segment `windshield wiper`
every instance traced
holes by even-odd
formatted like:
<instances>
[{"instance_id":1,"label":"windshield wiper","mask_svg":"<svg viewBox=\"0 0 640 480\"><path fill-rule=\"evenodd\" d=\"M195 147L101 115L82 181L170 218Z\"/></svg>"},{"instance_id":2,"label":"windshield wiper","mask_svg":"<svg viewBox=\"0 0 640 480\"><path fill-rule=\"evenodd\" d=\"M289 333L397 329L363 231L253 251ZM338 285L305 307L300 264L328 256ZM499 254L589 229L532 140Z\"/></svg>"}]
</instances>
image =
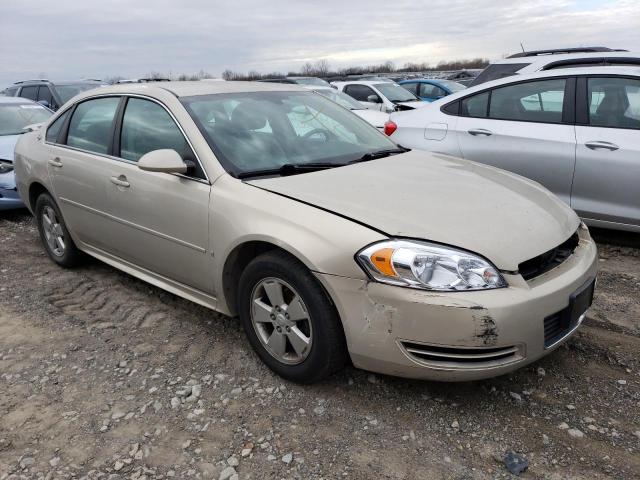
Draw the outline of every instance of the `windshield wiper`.
<instances>
[{"instance_id":1,"label":"windshield wiper","mask_svg":"<svg viewBox=\"0 0 640 480\"><path fill-rule=\"evenodd\" d=\"M349 164L357 163L362 162L373 160L386 157L397 154L404 153L410 151L410 149L400 146L397 148L380 150L364 154L358 159L350 161Z\"/></svg>"},{"instance_id":2,"label":"windshield wiper","mask_svg":"<svg viewBox=\"0 0 640 480\"><path fill-rule=\"evenodd\" d=\"M286 176L328 169L346 165L339 163L317 162L315 163L285 164L277 168L258 170L243 172L237 175L238 178L242 179L250 177L275 175Z\"/></svg>"}]
</instances>

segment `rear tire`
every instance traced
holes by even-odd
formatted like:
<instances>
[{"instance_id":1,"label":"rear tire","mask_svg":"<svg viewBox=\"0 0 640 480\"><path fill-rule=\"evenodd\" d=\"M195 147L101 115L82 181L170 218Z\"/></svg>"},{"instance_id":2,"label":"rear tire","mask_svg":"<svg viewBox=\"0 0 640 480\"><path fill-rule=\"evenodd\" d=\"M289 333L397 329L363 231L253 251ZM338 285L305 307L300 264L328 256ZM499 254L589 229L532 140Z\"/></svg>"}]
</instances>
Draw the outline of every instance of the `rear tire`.
<instances>
[{"instance_id":1,"label":"rear tire","mask_svg":"<svg viewBox=\"0 0 640 480\"><path fill-rule=\"evenodd\" d=\"M70 235L58 206L50 195L46 193L42 193L36 200L35 209L35 217L41 240L48 255L54 262L63 267L67 268L72 267L80 263L81 257L81 253L77 248Z\"/></svg>"},{"instance_id":2,"label":"rear tire","mask_svg":"<svg viewBox=\"0 0 640 480\"><path fill-rule=\"evenodd\" d=\"M283 378L300 383L314 383L343 368L348 356L343 330L337 311L319 282L304 265L285 252L274 251L263 254L251 261L241 275L238 292L238 311L246 334L253 348L268 367Z\"/></svg>"}]
</instances>

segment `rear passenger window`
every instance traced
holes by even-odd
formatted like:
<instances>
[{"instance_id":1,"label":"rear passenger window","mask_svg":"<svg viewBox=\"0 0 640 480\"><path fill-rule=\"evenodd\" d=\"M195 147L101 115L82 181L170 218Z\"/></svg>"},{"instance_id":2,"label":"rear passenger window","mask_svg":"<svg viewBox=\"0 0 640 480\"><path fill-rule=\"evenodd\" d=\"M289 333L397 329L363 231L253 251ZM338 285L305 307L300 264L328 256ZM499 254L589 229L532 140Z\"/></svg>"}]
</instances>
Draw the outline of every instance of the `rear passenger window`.
<instances>
[{"instance_id":1,"label":"rear passenger window","mask_svg":"<svg viewBox=\"0 0 640 480\"><path fill-rule=\"evenodd\" d=\"M105 97L82 102L76 108L70 121L67 142L68 146L77 148L101 154L105 154L109 153L109 148L112 139L111 132L113 122L120 99L119 97Z\"/></svg>"},{"instance_id":2,"label":"rear passenger window","mask_svg":"<svg viewBox=\"0 0 640 480\"><path fill-rule=\"evenodd\" d=\"M561 123L566 79L552 79L539 81L523 83L497 88L492 91L489 113L489 118L495 119L549 123Z\"/></svg>"},{"instance_id":3,"label":"rear passenger window","mask_svg":"<svg viewBox=\"0 0 640 480\"><path fill-rule=\"evenodd\" d=\"M461 102L457 101L452 103L448 104L442 108L443 111L449 114L454 115L459 115L460 103Z\"/></svg>"},{"instance_id":4,"label":"rear passenger window","mask_svg":"<svg viewBox=\"0 0 640 480\"><path fill-rule=\"evenodd\" d=\"M136 162L146 153L160 149L172 149L176 151L185 159L193 160L194 156L182 133L172 118L163 107L154 102L136 98L129 98L123 118L120 145L120 156L125 159Z\"/></svg>"},{"instance_id":5,"label":"rear passenger window","mask_svg":"<svg viewBox=\"0 0 640 480\"><path fill-rule=\"evenodd\" d=\"M474 96L463 98L461 105L461 115L477 118L487 118L487 113L489 97L489 92L485 92Z\"/></svg>"},{"instance_id":6,"label":"rear passenger window","mask_svg":"<svg viewBox=\"0 0 640 480\"><path fill-rule=\"evenodd\" d=\"M64 124L67 117L69 113L69 110L67 110L51 124L47 130L45 138L47 142L56 143L61 129Z\"/></svg>"},{"instance_id":7,"label":"rear passenger window","mask_svg":"<svg viewBox=\"0 0 640 480\"><path fill-rule=\"evenodd\" d=\"M588 78L589 118L589 124L593 126L615 128L625 128L640 129L640 80L625 78Z\"/></svg>"}]
</instances>

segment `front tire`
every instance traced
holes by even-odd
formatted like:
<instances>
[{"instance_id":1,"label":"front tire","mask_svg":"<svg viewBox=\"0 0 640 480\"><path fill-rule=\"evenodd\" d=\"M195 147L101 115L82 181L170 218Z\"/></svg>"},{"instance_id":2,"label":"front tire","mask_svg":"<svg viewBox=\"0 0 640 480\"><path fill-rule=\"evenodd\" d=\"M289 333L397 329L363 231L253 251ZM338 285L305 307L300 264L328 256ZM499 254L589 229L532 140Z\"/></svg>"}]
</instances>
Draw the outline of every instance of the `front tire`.
<instances>
[{"instance_id":1,"label":"front tire","mask_svg":"<svg viewBox=\"0 0 640 480\"><path fill-rule=\"evenodd\" d=\"M268 367L283 378L300 383L314 383L343 368L347 358L347 349L341 324L336 310L318 281L305 266L285 252L277 251L264 254L252 260L241 275L238 294L239 314L246 334L253 348Z\"/></svg>"},{"instance_id":2,"label":"front tire","mask_svg":"<svg viewBox=\"0 0 640 480\"><path fill-rule=\"evenodd\" d=\"M77 248L68 231L61 213L57 205L51 196L47 193L43 193L36 199L35 211L36 221L41 240L49 257L60 266L68 268L77 265L80 261L81 257L81 253Z\"/></svg>"}]
</instances>

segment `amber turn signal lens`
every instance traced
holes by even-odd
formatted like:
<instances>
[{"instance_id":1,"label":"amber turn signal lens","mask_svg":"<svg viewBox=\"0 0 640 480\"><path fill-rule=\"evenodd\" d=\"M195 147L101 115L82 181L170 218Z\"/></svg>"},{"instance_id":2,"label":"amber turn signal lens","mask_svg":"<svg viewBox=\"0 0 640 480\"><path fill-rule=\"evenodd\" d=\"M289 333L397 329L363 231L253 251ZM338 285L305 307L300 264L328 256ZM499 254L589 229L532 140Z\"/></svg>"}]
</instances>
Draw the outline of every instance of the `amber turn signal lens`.
<instances>
[{"instance_id":1,"label":"amber turn signal lens","mask_svg":"<svg viewBox=\"0 0 640 480\"><path fill-rule=\"evenodd\" d=\"M373 265L377 268L379 272L387 276L396 277L397 275L392 265L392 256L395 250L391 248L384 248L371 253L370 259Z\"/></svg>"}]
</instances>

